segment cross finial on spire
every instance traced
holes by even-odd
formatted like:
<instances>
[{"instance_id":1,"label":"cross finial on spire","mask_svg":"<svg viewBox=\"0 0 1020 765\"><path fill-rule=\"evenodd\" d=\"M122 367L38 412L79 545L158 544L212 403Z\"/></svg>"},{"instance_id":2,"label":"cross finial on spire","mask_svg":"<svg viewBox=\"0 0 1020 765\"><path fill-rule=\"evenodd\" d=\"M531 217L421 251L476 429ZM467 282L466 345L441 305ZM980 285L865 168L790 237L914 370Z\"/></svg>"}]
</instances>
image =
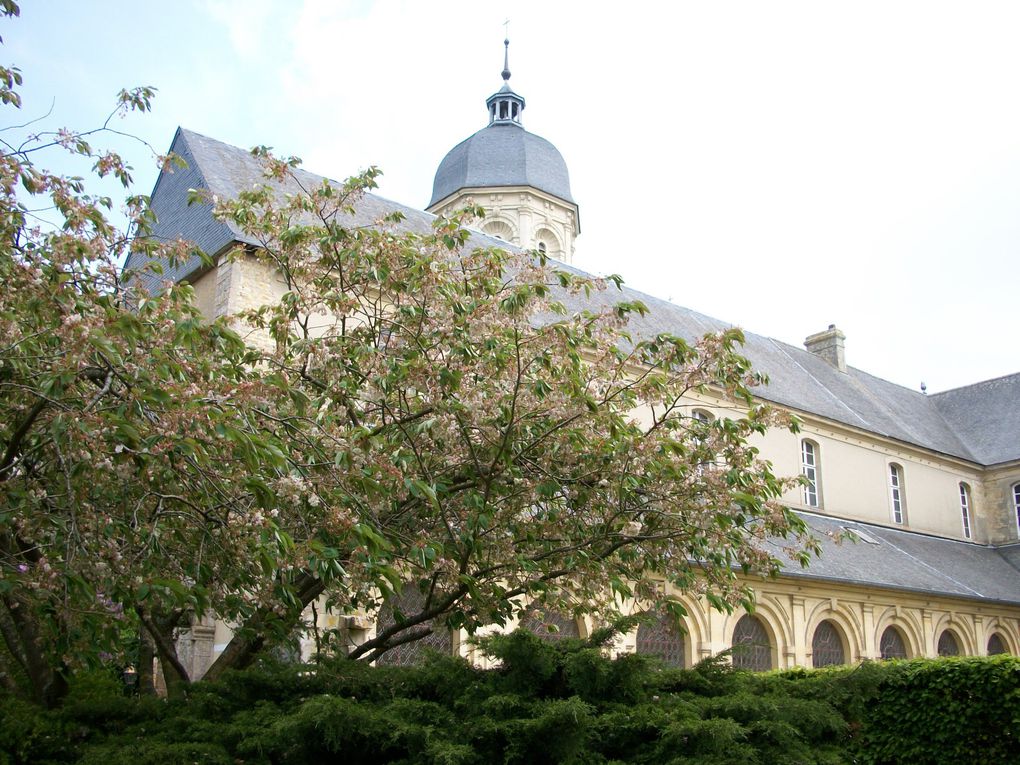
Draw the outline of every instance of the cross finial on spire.
<instances>
[{"instance_id":1,"label":"cross finial on spire","mask_svg":"<svg viewBox=\"0 0 1020 765\"><path fill-rule=\"evenodd\" d=\"M504 42L505 49L504 64L503 70L501 74L504 81L509 81L511 74L508 63L508 48L509 44L508 33L509 18L504 23L506 35Z\"/></svg>"}]
</instances>

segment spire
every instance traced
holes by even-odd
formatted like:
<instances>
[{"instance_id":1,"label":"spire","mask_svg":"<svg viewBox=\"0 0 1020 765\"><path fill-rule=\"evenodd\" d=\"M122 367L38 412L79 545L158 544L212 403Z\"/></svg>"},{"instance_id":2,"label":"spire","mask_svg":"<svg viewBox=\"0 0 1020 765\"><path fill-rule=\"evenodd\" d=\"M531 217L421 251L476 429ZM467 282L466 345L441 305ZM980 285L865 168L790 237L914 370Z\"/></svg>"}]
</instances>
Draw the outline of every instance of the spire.
<instances>
[{"instance_id":1,"label":"spire","mask_svg":"<svg viewBox=\"0 0 1020 765\"><path fill-rule=\"evenodd\" d=\"M508 57L509 40L507 36L504 40L504 65L501 75L504 82L499 91L488 98L486 102L489 113L489 124L502 124L521 125L521 114L525 105L524 98L515 93L509 84L511 73L509 68Z\"/></svg>"}]
</instances>

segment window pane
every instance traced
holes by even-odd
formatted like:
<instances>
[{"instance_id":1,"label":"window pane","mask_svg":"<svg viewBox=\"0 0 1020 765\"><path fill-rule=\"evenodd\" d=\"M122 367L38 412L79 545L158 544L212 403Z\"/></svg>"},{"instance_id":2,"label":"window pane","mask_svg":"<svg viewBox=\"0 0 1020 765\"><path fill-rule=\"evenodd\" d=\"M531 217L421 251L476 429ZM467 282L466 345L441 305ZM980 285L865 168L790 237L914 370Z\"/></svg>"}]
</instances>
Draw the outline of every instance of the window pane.
<instances>
[{"instance_id":1,"label":"window pane","mask_svg":"<svg viewBox=\"0 0 1020 765\"><path fill-rule=\"evenodd\" d=\"M987 650L988 655L994 655L1007 654L1008 652L1005 643L1002 638L998 633L994 633L988 641Z\"/></svg>"},{"instance_id":2,"label":"window pane","mask_svg":"<svg viewBox=\"0 0 1020 765\"><path fill-rule=\"evenodd\" d=\"M959 486L960 492L960 498L963 528L964 536L969 539L971 537L970 516L969 510L970 506L970 498L969 487L962 482Z\"/></svg>"},{"instance_id":3,"label":"window pane","mask_svg":"<svg viewBox=\"0 0 1020 765\"><path fill-rule=\"evenodd\" d=\"M955 637L950 631L947 630L942 632L938 642L937 650L938 656L956 656L960 655L960 650L959 645Z\"/></svg>"},{"instance_id":4,"label":"window pane","mask_svg":"<svg viewBox=\"0 0 1020 765\"><path fill-rule=\"evenodd\" d=\"M836 627L829 621L823 621L816 628L812 642L812 649L813 655L812 660L814 668L845 664L846 660L842 641Z\"/></svg>"},{"instance_id":5,"label":"window pane","mask_svg":"<svg viewBox=\"0 0 1020 765\"><path fill-rule=\"evenodd\" d=\"M431 624L432 632L423 639L399 645L383 654L376 662L381 665L412 665L421 662L427 650L433 650L446 655L452 654L452 643L450 631L445 625L438 621ZM396 623L395 611L399 610L404 617L414 616L424 608L426 596L411 585L407 585L394 600L384 604L380 610L377 620L377 632ZM409 628L409 633L421 630L425 624ZM398 633L398 638L407 633Z\"/></svg>"},{"instance_id":6,"label":"window pane","mask_svg":"<svg viewBox=\"0 0 1020 765\"><path fill-rule=\"evenodd\" d=\"M536 608L529 608L522 617L520 621L520 628L530 632L545 641L556 642L566 638L579 638L580 636L576 620L569 616L558 612L550 611L542 611Z\"/></svg>"},{"instance_id":7,"label":"window pane","mask_svg":"<svg viewBox=\"0 0 1020 765\"><path fill-rule=\"evenodd\" d=\"M807 484L803 486L803 501L806 506L819 507L818 490L817 451L815 446L812 442L804 440L801 444L802 452L802 465L801 470L802 474L807 480Z\"/></svg>"},{"instance_id":8,"label":"window pane","mask_svg":"<svg viewBox=\"0 0 1020 765\"><path fill-rule=\"evenodd\" d=\"M883 634L880 643L880 654L882 659L903 659L907 658L907 654L905 644L902 637L897 629L893 627L888 627Z\"/></svg>"},{"instance_id":9,"label":"window pane","mask_svg":"<svg viewBox=\"0 0 1020 765\"><path fill-rule=\"evenodd\" d=\"M661 616L653 622L640 624L637 633L637 653L656 656L669 666L684 667L685 651L684 636L678 629L673 619L668 616Z\"/></svg>"},{"instance_id":10,"label":"window pane","mask_svg":"<svg viewBox=\"0 0 1020 765\"><path fill-rule=\"evenodd\" d=\"M733 636L733 642L732 663L735 668L746 669L754 671L766 671L772 669L772 647L765 628L756 617L745 615L736 624Z\"/></svg>"}]
</instances>

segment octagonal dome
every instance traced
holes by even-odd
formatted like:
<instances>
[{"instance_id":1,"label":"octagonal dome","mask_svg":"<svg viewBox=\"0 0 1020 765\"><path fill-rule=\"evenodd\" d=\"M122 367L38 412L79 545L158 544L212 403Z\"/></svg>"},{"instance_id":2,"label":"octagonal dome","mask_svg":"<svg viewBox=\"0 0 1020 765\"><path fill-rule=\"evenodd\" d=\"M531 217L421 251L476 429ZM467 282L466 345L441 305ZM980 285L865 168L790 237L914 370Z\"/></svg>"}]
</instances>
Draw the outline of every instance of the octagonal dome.
<instances>
[{"instance_id":1,"label":"octagonal dome","mask_svg":"<svg viewBox=\"0 0 1020 765\"><path fill-rule=\"evenodd\" d=\"M435 176L433 192L429 207L465 188L529 186L542 191L574 205L570 190L568 171L563 157L552 143L527 131L517 123L508 120L494 122L455 146L441 162Z\"/></svg>"}]
</instances>

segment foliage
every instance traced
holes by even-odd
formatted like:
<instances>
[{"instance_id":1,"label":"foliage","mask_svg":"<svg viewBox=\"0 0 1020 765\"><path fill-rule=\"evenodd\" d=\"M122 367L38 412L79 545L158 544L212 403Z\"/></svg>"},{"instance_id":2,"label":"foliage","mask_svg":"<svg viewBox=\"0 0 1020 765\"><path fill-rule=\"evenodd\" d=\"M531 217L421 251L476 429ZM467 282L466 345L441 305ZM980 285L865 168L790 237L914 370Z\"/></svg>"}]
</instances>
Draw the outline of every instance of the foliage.
<instances>
[{"instance_id":1,"label":"foliage","mask_svg":"<svg viewBox=\"0 0 1020 765\"><path fill-rule=\"evenodd\" d=\"M901 663L886 674L881 686L881 703L871 707L863 718L866 722L859 740L860 763L908 762L920 765L955 762L1014 762L1020 749L1020 663L1013 657L1003 655L986 659L964 658L945 658L933 661Z\"/></svg>"},{"instance_id":2,"label":"foliage","mask_svg":"<svg viewBox=\"0 0 1020 765\"><path fill-rule=\"evenodd\" d=\"M0 680L43 703L58 704L73 673L102 665L136 663L144 674L158 653L171 690L191 679L175 651L175 630L209 614L239 626L209 676L250 664L264 647L292 636L308 606L319 599L337 611L373 610L405 589L421 597L368 642L340 647L367 658L436 630L503 624L530 601L573 612L611 612L627 597L678 610L675 590L701 594L722 609L752 597L737 573L774 575L780 566L763 541L779 535L806 544L804 523L777 502L785 486L747 440L784 419L752 399L752 387L763 381L739 353L740 331L724 331L690 342L675 336L631 337L632 317L647 312L640 302L613 303L611 283L553 267L537 254L470 247L461 219L441 220L424 233L393 218L362 227L352 217L377 173L311 186L295 165L257 149L266 182L216 204L215 215L258 244L212 260L186 244L146 236L152 216L146 197L128 196L129 233L118 231L108 218L114 200L91 194L84 179L47 173L39 162L57 150L90 162L93 176L131 185L130 168L99 140L124 138L108 121L92 131L5 132L0 151L0 498ZM285 282L277 300L236 317L201 317L187 283L159 282L166 268L198 255L203 268L256 268ZM733 405L731 416L704 423L691 415L689 394L710 389ZM121 92L113 116L150 109L152 87ZM4 106L20 108L20 71L0 70ZM579 658L573 674L599 684ZM173 172L175 158L159 156L164 172ZM326 646L344 636L322 634Z\"/></svg>"},{"instance_id":3,"label":"foliage","mask_svg":"<svg viewBox=\"0 0 1020 765\"><path fill-rule=\"evenodd\" d=\"M588 642L567 640L554 645L520 632L487 646L503 660L499 669L479 670L459 660L437 656L419 667L373 667L357 661L331 659L315 665L266 664L195 685L188 699L170 702L125 697L112 680L94 675L76 678L68 704L49 712L9 697L0 703L0 762L107 762L305 763L338 760L353 763L665 763L709 765L760 763L1008 763L1016 752L1016 700L1020 690L1020 662L1015 658L920 660L757 675L729 669L715 660L688 670L668 670L643 655L609 660ZM544 681L525 686L523 677L531 667L544 667Z\"/></svg>"}]
</instances>

